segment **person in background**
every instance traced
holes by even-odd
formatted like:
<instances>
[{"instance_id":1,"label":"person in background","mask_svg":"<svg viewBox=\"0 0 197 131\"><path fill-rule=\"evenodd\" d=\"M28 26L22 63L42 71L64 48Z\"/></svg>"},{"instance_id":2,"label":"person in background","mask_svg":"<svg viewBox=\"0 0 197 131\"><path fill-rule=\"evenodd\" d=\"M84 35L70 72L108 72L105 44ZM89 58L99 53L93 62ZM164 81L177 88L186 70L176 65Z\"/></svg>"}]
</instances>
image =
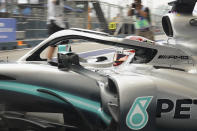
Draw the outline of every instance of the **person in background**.
<instances>
[{"instance_id":1,"label":"person in background","mask_svg":"<svg viewBox=\"0 0 197 131\"><path fill-rule=\"evenodd\" d=\"M62 0L48 0L48 14L47 18L48 34L50 35L58 31L63 30L67 28L65 23L64 22L64 1ZM53 45L50 45L48 50L47 59L49 61L51 60L53 55L55 51L55 47L57 46Z\"/></svg>"},{"instance_id":2,"label":"person in background","mask_svg":"<svg viewBox=\"0 0 197 131\"><path fill-rule=\"evenodd\" d=\"M150 15L149 8L142 5L141 0L134 0L134 3L132 3L131 8L128 12L128 16L133 16L135 23L135 27L136 35L144 37L153 41L154 41L154 37L153 33L150 28L151 26L151 20Z\"/></svg>"}]
</instances>

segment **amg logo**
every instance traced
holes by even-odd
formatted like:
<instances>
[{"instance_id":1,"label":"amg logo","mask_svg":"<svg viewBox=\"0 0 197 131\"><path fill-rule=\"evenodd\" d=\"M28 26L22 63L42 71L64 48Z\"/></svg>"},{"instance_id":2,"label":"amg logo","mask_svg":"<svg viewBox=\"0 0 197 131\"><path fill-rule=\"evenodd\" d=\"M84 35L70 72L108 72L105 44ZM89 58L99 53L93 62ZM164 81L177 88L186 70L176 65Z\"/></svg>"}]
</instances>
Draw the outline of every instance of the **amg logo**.
<instances>
[{"instance_id":1,"label":"amg logo","mask_svg":"<svg viewBox=\"0 0 197 131\"><path fill-rule=\"evenodd\" d=\"M182 56L168 55L161 55L157 58L160 59L175 59L188 60L189 58L189 56Z\"/></svg>"}]
</instances>

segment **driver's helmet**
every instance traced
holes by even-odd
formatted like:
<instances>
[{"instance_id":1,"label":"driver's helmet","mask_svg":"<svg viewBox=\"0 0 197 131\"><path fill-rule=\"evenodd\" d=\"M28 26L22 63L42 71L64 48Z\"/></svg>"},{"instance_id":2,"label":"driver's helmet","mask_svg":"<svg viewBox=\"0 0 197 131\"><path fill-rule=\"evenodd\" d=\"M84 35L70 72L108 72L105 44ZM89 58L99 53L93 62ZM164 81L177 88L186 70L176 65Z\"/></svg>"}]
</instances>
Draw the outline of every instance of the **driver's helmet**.
<instances>
[{"instance_id":1,"label":"driver's helmet","mask_svg":"<svg viewBox=\"0 0 197 131\"><path fill-rule=\"evenodd\" d=\"M135 50L131 49L126 49L120 48L116 50L114 57L114 61L113 66L118 66L122 64L122 63L128 59L129 55L135 53Z\"/></svg>"}]
</instances>

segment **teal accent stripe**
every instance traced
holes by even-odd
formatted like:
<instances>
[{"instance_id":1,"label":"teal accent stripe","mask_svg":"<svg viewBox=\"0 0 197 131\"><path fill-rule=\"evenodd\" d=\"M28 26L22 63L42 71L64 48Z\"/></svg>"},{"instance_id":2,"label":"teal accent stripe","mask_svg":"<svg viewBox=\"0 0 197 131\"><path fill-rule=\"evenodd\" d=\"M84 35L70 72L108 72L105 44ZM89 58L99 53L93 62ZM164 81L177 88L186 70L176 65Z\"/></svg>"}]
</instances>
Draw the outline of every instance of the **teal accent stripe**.
<instances>
[{"instance_id":1,"label":"teal accent stripe","mask_svg":"<svg viewBox=\"0 0 197 131\"><path fill-rule=\"evenodd\" d=\"M0 81L0 89L2 90L6 90L18 92L32 95L48 99L61 103L64 103L61 100L53 96L46 94L38 92L37 89L45 89L53 92L63 97L73 104L74 106L84 110L92 112L96 114L108 125L109 125L111 121L111 117L104 113L102 109L101 108L101 104L98 102L87 99L80 97L72 95L68 93L63 92L51 89L45 88L43 87L26 84L12 82Z\"/></svg>"}]
</instances>

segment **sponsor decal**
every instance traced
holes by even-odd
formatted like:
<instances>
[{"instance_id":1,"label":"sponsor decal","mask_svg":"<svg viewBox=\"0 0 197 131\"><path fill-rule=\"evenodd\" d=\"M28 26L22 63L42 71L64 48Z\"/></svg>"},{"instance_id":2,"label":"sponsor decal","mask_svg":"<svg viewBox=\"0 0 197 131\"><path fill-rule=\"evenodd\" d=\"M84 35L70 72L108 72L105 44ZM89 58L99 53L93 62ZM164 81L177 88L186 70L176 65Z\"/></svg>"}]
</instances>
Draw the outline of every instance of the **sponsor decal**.
<instances>
[{"instance_id":1,"label":"sponsor decal","mask_svg":"<svg viewBox=\"0 0 197 131\"><path fill-rule=\"evenodd\" d=\"M158 99L157 103L157 107L156 116L157 118L161 118L162 114L165 115L166 113L170 113L170 112L174 111L173 116L171 116L175 119L190 119L191 112L190 111L192 104L197 104L197 99L191 100L193 99L179 99L174 102L174 101L167 99Z\"/></svg>"},{"instance_id":2,"label":"sponsor decal","mask_svg":"<svg viewBox=\"0 0 197 131\"><path fill-rule=\"evenodd\" d=\"M161 55L157 58L160 59L174 59L177 60L175 59L188 60L189 58L189 56L182 56L168 55Z\"/></svg>"},{"instance_id":3,"label":"sponsor decal","mask_svg":"<svg viewBox=\"0 0 197 131\"><path fill-rule=\"evenodd\" d=\"M146 96L144 97L140 97L136 98L132 106L127 115L126 122L127 126L131 129L135 130L139 130L145 127L148 121L149 117L147 111L147 109L153 97L154 96Z\"/></svg>"}]
</instances>

